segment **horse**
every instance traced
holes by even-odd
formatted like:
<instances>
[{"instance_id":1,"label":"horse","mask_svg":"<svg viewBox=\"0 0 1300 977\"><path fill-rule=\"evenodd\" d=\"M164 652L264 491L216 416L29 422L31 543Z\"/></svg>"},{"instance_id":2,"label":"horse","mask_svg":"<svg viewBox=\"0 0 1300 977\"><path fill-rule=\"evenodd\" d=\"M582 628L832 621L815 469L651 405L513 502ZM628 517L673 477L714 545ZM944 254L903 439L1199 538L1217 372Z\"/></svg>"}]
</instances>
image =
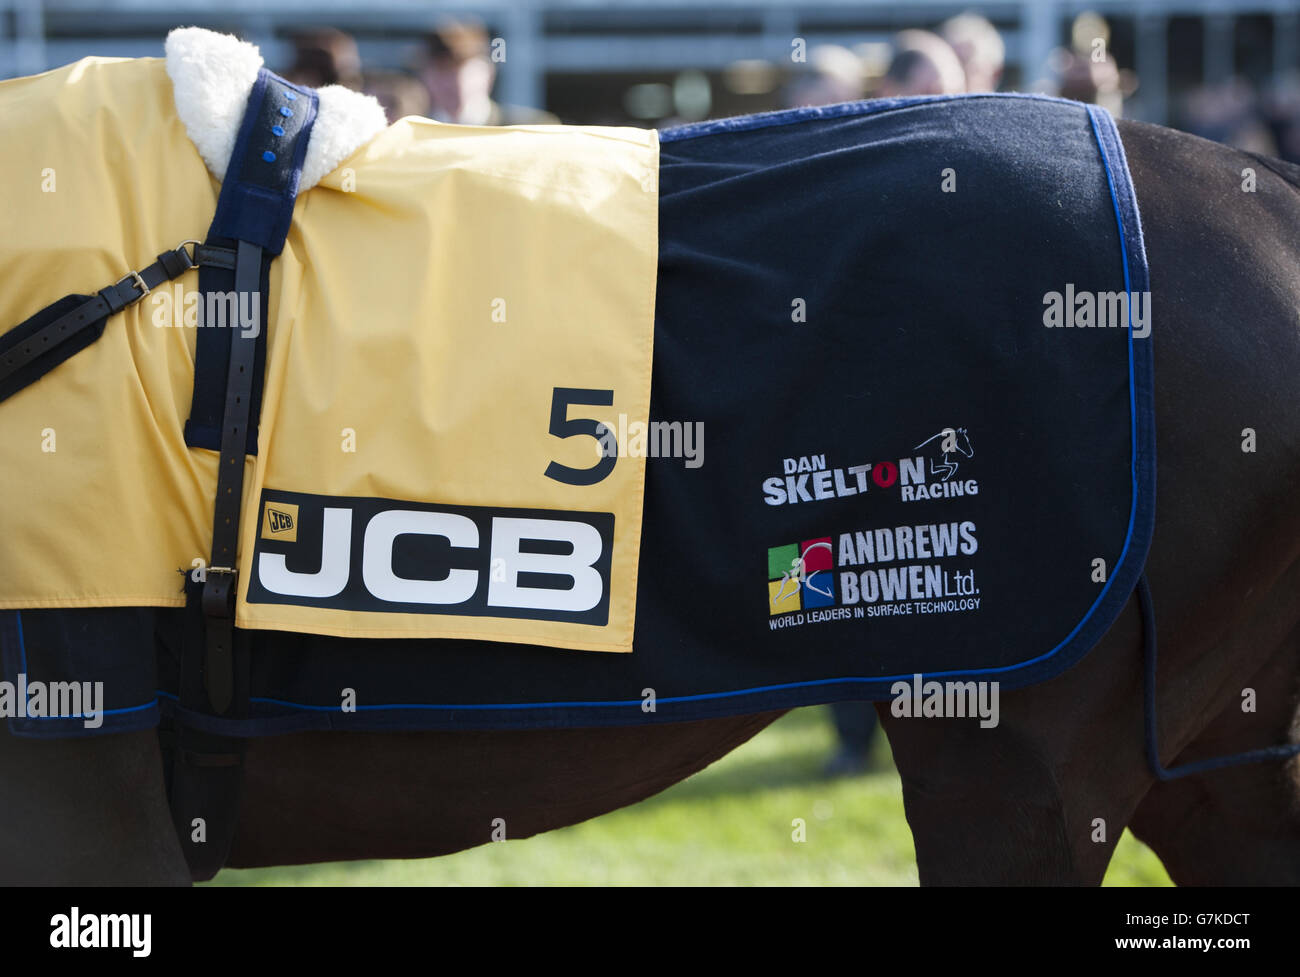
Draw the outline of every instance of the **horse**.
<instances>
[{"instance_id":1,"label":"horse","mask_svg":"<svg viewBox=\"0 0 1300 977\"><path fill-rule=\"evenodd\" d=\"M1299 740L1300 514L1291 502L1300 476L1300 421L1293 390L1300 363L1300 244L1300 167L1150 124L1120 120L1118 126L1142 214L1160 348L1155 359L1159 519L1145 568L1159 616L1158 737L1160 762L1185 763L1269 743ZM1173 780L1160 779L1144 751L1143 621L1134 595L1096 646L1064 675L1001 695L1001 722L992 730L955 718L917 722L875 705L899 770L921 883L1098 884L1124 826L1153 849L1178 884L1296 884L1300 876L1300 762L1254 764ZM783 713L778 710L690 721L593 728L379 732L302 732L256 738L248 742L238 823L227 865L238 868L345 860L438 856L490 842L495 819L505 819L515 840L576 823L637 802L687 778L750 739ZM171 817L158 733L151 729L78 739L27 740L0 728L0 876L9 881L188 883L192 879ZM1258 451L1240 451L1243 427L1258 430ZM1242 709L1246 689L1257 691L1258 712Z\"/></svg>"}]
</instances>

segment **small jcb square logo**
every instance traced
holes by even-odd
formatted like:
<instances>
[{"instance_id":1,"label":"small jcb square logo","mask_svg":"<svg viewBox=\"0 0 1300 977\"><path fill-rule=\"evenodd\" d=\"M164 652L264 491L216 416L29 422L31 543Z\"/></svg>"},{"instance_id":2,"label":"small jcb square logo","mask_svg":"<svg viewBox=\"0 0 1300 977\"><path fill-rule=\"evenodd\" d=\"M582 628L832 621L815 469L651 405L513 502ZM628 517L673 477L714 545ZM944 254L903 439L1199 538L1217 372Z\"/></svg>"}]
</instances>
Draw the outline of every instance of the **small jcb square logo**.
<instances>
[{"instance_id":1,"label":"small jcb square logo","mask_svg":"<svg viewBox=\"0 0 1300 977\"><path fill-rule=\"evenodd\" d=\"M265 505L262 533L262 538L293 542L297 542L298 504L278 503Z\"/></svg>"},{"instance_id":2,"label":"small jcb square logo","mask_svg":"<svg viewBox=\"0 0 1300 977\"><path fill-rule=\"evenodd\" d=\"M828 607L835 604L833 553L830 536L804 541L800 543L769 548L769 615L775 615L807 609Z\"/></svg>"}]
</instances>

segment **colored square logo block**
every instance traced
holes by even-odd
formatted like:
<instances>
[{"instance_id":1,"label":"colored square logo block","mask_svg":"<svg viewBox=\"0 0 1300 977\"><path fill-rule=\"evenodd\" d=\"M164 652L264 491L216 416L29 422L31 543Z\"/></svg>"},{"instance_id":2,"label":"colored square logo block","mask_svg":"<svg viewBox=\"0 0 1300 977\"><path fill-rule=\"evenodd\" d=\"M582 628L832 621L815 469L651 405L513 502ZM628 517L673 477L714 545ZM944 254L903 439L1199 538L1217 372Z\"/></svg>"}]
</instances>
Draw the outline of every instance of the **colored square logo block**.
<instances>
[{"instance_id":1,"label":"colored square logo block","mask_svg":"<svg viewBox=\"0 0 1300 977\"><path fill-rule=\"evenodd\" d=\"M794 544L769 548L769 563L768 580L779 580L786 574L791 573L794 562L798 557L800 551L798 546Z\"/></svg>"},{"instance_id":2,"label":"colored square logo block","mask_svg":"<svg viewBox=\"0 0 1300 977\"><path fill-rule=\"evenodd\" d=\"M818 571L833 571L832 552L832 546L830 536L805 541L801 544L800 551L804 558L804 570L808 574Z\"/></svg>"},{"instance_id":3,"label":"colored square logo block","mask_svg":"<svg viewBox=\"0 0 1300 977\"><path fill-rule=\"evenodd\" d=\"M769 615L776 615L801 610L801 588L792 580L775 580L769 582Z\"/></svg>"},{"instance_id":4,"label":"colored square logo block","mask_svg":"<svg viewBox=\"0 0 1300 977\"><path fill-rule=\"evenodd\" d=\"M826 571L815 572L810 570L801 589L801 597L804 608L809 609L833 606L835 602L834 591L835 582L833 573Z\"/></svg>"},{"instance_id":5,"label":"colored square logo block","mask_svg":"<svg viewBox=\"0 0 1300 977\"><path fill-rule=\"evenodd\" d=\"M830 536L804 541L799 548L803 559L803 579L801 589L801 597L804 608L817 608L831 606L835 604L832 547Z\"/></svg>"}]
</instances>

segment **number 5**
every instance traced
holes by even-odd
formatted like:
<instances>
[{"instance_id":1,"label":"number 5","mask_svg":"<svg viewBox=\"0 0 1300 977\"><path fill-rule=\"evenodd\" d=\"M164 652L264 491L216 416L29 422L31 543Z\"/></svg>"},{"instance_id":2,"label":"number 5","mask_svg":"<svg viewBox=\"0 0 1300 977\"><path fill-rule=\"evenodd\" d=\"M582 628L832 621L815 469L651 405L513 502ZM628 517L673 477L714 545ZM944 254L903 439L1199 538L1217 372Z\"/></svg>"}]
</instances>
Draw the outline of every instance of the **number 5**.
<instances>
[{"instance_id":1,"label":"number 5","mask_svg":"<svg viewBox=\"0 0 1300 977\"><path fill-rule=\"evenodd\" d=\"M545 476L569 485L592 485L602 480L610 474L616 464L618 449L614 434L606 425L589 418L568 418L568 409L570 405L591 406L612 406L614 391L576 388L556 388L553 392L549 431L552 436L563 438L590 436L596 439L603 449L595 466L587 469L574 468L551 461L545 471Z\"/></svg>"}]
</instances>

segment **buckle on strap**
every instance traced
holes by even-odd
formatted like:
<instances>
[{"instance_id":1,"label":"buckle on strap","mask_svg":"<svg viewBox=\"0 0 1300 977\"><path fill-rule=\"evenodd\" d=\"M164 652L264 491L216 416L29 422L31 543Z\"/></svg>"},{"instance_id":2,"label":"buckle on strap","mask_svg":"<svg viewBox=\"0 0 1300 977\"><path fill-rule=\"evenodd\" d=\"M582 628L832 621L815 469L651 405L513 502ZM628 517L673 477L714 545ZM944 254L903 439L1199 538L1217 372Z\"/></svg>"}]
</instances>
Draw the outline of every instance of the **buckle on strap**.
<instances>
[{"instance_id":1,"label":"buckle on strap","mask_svg":"<svg viewBox=\"0 0 1300 977\"><path fill-rule=\"evenodd\" d=\"M111 303L114 313L135 304L150 294L152 289L143 275L147 274L154 277L157 283L171 280L184 272L203 264L201 253L202 243L194 239L187 239L168 252L164 252L156 263L141 271L131 270L111 288L115 294ZM177 263L183 263L183 267L177 267ZM186 245L191 246L190 250L186 250Z\"/></svg>"},{"instance_id":2,"label":"buckle on strap","mask_svg":"<svg viewBox=\"0 0 1300 977\"><path fill-rule=\"evenodd\" d=\"M201 601L204 616L212 618L233 618L238 569L232 567L214 566L207 568Z\"/></svg>"},{"instance_id":3,"label":"buckle on strap","mask_svg":"<svg viewBox=\"0 0 1300 977\"><path fill-rule=\"evenodd\" d=\"M126 308L141 300L150 293L151 289L138 271L132 270L114 285L114 289L120 289L124 286L132 284L139 289L138 294L133 295L121 308Z\"/></svg>"}]
</instances>

